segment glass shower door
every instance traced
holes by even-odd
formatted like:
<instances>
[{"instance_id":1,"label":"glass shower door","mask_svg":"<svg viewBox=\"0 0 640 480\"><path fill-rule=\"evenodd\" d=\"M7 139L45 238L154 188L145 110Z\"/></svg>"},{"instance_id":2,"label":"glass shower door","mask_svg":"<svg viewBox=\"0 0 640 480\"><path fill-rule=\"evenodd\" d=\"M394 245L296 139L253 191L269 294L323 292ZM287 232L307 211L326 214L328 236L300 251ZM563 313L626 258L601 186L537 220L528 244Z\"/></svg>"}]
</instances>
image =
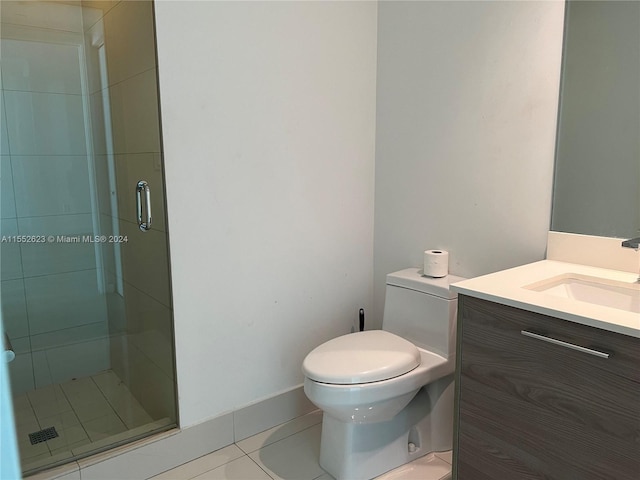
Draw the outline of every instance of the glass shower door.
<instances>
[{"instance_id":1,"label":"glass shower door","mask_svg":"<svg viewBox=\"0 0 640 480\"><path fill-rule=\"evenodd\" d=\"M21 461L24 473L48 468L176 425L176 414L172 313L157 84L153 7L151 1L2 1L0 5L1 113L0 121L1 201L1 296L4 346L16 353L9 365Z\"/></svg>"}]
</instances>

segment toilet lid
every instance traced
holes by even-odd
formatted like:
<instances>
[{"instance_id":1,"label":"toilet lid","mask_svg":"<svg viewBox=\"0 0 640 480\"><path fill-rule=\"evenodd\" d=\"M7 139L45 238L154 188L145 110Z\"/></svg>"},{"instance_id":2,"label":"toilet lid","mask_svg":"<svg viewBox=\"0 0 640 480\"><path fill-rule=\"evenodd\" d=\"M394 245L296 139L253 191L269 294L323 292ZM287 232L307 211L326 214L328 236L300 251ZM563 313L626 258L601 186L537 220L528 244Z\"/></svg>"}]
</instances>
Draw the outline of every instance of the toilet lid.
<instances>
[{"instance_id":1,"label":"toilet lid","mask_svg":"<svg viewBox=\"0 0 640 480\"><path fill-rule=\"evenodd\" d=\"M349 334L333 339L319 346L309 353L303 363L303 370L307 378L318 382L336 384L349 384L375 382L395 377L411 371L420 364L420 354L417 348L410 342L392 333L380 330L372 330Z\"/></svg>"}]
</instances>

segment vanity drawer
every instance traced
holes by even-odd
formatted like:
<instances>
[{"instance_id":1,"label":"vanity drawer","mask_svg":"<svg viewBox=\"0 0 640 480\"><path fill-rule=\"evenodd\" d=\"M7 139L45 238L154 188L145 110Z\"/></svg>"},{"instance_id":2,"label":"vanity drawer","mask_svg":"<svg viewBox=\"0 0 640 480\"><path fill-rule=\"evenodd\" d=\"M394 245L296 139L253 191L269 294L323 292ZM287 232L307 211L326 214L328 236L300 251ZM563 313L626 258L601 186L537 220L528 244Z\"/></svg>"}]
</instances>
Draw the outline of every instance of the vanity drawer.
<instances>
[{"instance_id":1,"label":"vanity drawer","mask_svg":"<svg viewBox=\"0 0 640 480\"><path fill-rule=\"evenodd\" d=\"M500 479L597 479L636 480L640 467L640 339L622 335L462 295L459 299L459 342L457 378L457 435L454 472L459 480ZM576 350L563 344L549 343L544 337L595 351ZM608 359L590 353L609 354ZM533 338L523 333L532 332Z\"/></svg>"},{"instance_id":2,"label":"vanity drawer","mask_svg":"<svg viewBox=\"0 0 640 480\"><path fill-rule=\"evenodd\" d=\"M633 337L604 330L475 298L463 296L460 307L464 326L476 330L477 335L464 338L472 345L485 346L517 352L532 357L539 356L541 364L548 365L551 361L551 357L558 355L566 360L571 360L586 368L596 370L591 374L599 376L598 381L615 382L615 377L623 377L640 383L640 338ZM592 354L572 349L568 347L548 342L540 338L528 337L522 331L539 335L548 339L558 340L567 344L593 350ZM596 356L595 351L610 355L607 359Z\"/></svg>"}]
</instances>

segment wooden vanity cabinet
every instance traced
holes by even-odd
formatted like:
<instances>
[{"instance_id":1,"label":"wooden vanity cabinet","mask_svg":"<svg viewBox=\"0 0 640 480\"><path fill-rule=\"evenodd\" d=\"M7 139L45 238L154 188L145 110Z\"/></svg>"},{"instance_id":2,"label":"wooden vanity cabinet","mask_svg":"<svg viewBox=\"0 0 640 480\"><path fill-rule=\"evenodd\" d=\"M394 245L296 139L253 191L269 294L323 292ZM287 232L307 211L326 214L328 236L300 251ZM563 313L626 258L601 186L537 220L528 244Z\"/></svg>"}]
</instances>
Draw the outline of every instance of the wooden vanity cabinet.
<instances>
[{"instance_id":1,"label":"wooden vanity cabinet","mask_svg":"<svg viewBox=\"0 0 640 480\"><path fill-rule=\"evenodd\" d=\"M467 296L461 294L459 298L456 382L456 436L454 442L453 475L456 480L510 480L533 479L568 480L640 480L640 339ZM548 342L535 335L558 340L606 354L608 358ZM533 333L532 337L522 331Z\"/></svg>"}]
</instances>

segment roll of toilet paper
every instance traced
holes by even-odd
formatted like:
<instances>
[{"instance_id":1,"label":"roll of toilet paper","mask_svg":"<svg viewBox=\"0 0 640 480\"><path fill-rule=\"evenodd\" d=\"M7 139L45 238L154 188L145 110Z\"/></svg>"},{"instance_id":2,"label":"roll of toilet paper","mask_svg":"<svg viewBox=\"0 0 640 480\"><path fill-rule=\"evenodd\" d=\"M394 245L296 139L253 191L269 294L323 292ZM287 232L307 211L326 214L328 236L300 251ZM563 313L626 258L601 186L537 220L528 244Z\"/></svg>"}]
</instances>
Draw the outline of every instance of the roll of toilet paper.
<instances>
[{"instance_id":1,"label":"roll of toilet paper","mask_svg":"<svg viewBox=\"0 0 640 480\"><path fill-rule=\"evenodd\" d=\"M423 273L425 276L436 277L436 278L448 275L448 263L449 255L447 251L441 250L428 250L424 252L424 264Z\"/></svg>"}]
</instances>

